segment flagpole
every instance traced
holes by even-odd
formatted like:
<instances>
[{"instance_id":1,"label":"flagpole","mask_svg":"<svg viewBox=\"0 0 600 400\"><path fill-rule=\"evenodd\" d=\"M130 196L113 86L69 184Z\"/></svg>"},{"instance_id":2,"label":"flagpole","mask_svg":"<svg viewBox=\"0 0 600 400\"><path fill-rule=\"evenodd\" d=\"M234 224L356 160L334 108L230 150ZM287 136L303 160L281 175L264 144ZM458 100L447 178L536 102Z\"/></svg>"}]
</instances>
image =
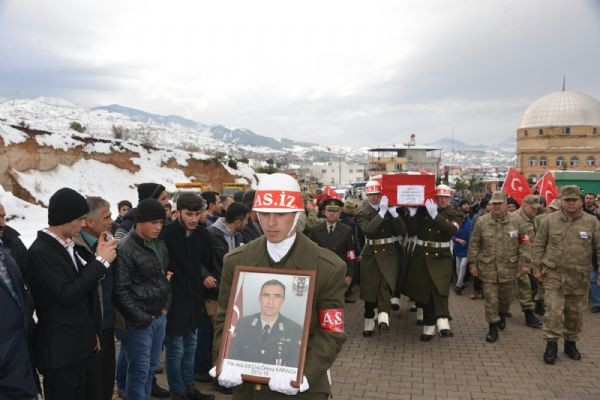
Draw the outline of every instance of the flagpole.
<instances>
[{"instance_id":1,"label":"flagpole","mask_svg":"<svg viewBox=\"0 0 600 400\"><path fill-rule=\"evenodd\" d=\"M536 187L543 181L546 175L546 174L550 173L550 171L546 171L544 175L538 180L537 181L535 185L531 188L532 193Z\"/></svg>"}]
</instances>

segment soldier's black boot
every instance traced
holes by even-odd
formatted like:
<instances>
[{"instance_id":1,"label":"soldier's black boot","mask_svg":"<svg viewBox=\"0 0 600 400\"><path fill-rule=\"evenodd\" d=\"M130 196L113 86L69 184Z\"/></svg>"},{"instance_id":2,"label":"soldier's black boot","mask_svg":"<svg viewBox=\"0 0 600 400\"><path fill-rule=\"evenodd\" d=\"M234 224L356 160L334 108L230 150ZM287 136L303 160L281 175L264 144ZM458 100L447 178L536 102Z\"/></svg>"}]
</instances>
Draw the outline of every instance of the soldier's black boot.
<instances>
[{"instance_id":1,"label":"soldier's black boot","mask_svg":"<svg viewBox=\"0 0 600 400\"><path fill-rule=\"evenodd\" d=\"M546 349L543 356L544 362L548 364L554 364L555 361L557 357L557 342L555 341L547 341L547 344Z\"/></svg>"},{"instance_id":2,"label":"soldier's black boot","mask_svg":"<svg viewBox=\"0 0 600 400\"><path fill-rule=\"evenodd\" d=\"M577 350L576 346L576 342L572 341L569 341L565 340L564 345L564 352L570 359L577 360L581 360L581 355L579 351Z\"/></svg>"},{"instance_id":3,"label":"soldier's black boot","mask_svg":"<svg viewBox=\"0 0 600 400\"><path fill-rule=\"evenodd\" d=\"M543 301L536 301L534 312L539 315L542 316L545 314L545 309Z\"/></svg>"},{"instance_id":4,"label":"soldier's black boot","mask_svg":"<svg viewBox=\"0 0 600 400\"><path fill-rule=\"evenodd\" d=\"M506 314L503 312L499 312L499 315L500 319L497 324L497 325L500 330L504 330L506 327Z\"/></svg>"},{"instance_id":5,"label":"soldier's black boot","mask_svg":"<svg viewBox=\"0 0 600 400\"><path fill-rule=\"evenodd\" d=\"M424 325L423 328L423 332L420 337L420 340L424 342L432 340L435 334L436 325Z\"/></svg>"},{"instance_id":6,"label":"soldier's black boot","mask_svg":"<svg viewBox=\"0 0 600 400\"><path fill-rule=\"evenodd\" d=\"M539 328L543 325L542 321L538 320L535 316L532 310L525 310L524 313L526 326L534 328Z\"/></svg>"},{"instance_id":7,"label":"soldier's black boot","mask_svg":"<svg viewBox=\"0 0 600 400\"><path fill-rule=\"evenodd\" d=\"M486 336L486 341L491 343L496 341L498 338L498 327L497 323L490 323L489 326L489 330L487 335Z\"/></svg>"}]
</instances>

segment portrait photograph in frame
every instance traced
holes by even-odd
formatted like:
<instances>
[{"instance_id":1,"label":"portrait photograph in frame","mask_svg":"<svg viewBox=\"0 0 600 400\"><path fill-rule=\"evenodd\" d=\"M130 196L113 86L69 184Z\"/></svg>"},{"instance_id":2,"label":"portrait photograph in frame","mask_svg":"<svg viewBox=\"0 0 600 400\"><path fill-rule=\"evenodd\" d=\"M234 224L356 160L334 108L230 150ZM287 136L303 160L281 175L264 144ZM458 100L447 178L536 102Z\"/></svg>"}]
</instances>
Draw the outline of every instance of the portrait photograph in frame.
<instances>
[{"instance_id":1,"label":"portrait photograph in frame","mask_svg":"<svg viewBox=\"0 0 600 400\"><path fill-rule=\"evenodd\" d=\"M292 386L299 387L303 376L316 279L316 271L236 266L230 292L217 365L217 375L224 365L240 372L244 381L255 383L266 384L274 373L285 373L295 376Z\"/></svg>"}]
</instances>

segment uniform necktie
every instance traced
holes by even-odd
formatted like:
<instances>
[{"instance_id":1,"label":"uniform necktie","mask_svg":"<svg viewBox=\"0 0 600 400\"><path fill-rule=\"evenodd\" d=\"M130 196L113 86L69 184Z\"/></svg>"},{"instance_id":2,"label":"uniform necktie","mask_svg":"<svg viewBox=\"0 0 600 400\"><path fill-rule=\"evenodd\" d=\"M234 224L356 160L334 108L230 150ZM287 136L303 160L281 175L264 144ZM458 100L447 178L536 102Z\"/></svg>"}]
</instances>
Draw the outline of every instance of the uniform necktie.
<instances>
[{"instance_id":1,"label":"uniform necktie","mask_svg":"<svg viewBox=\"0 0 600 400\"><path fill-rule=\"evenodd\" d=\"M270 326L268 324L263 327L263 341L264 343L267 339L269 335L270 330Z\"/></svg>"},{"instance_id":2,"label":"uniform necktie","mask_svg":"<svg viewBox=\"0 0 600 400\"><path fill-rule=\"evenodd\" d=\"M329 227L329 235L331 236L333 232L334 228L331 224Z\"/></svg>"}]
</instances>

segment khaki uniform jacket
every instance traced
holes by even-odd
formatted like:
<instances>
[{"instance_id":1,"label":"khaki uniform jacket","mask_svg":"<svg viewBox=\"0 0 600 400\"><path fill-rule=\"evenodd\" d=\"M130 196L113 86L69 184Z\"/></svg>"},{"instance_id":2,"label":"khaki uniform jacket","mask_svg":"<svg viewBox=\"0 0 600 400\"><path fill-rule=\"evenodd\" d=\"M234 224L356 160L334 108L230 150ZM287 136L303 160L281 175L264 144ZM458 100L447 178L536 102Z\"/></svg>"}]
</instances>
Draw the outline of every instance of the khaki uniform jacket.
<instances>
[{"instance_id":1,"label":"khaki uniform jacket","mask_svg":"<svg viewBox=\"0 0 600 400\"><path fill-rule=\"evenodd\" d=\"M587 293L592 265L593 250L597 250L595 254L600 255L600 223L597 218L582 211L570 221L561 210L548 215L541 221L533 247L532 254L534 272L541 272L543 276L552 272L557 272L562 275L563 283L562 287L565 292L576 295L582 295Z\"/></svg>"},{"instance_id":2,"label":"khaki uniform jacket","mask_svg":"<svg viewBox=\"0 0 600 400\"><path fill-rule=\"evenodd\" d=\"M240 266L272 267L276 269L300 269L317 271L316 282L305 362L304 374L309 382L309 390L305 393L330 393L330 386L327 373L340 351L346 339L346 334L321 330L319 322L319 310L334 309L343 309L346 286L344 277L346 268L345 264L331 251L321 248L302 234L297 234L295 243L287 256L280 263L275 263L269 258L266 246L266 237L262 236L255 240L230 252L225 255L216 321L214 351L219 352L221 338L235 267ZM255 391L261 390L260 398L269 399L281 399L289 397L279 393L271 392L267 385L257 385L245 383L234 389L234 399L253 398ZM293 398L304 399L303 392Z\"/></svg>"},{"instance_id":3,"label":"khaki uniform jacket","mask_svg":"<svg viewBox=\"0 0 600 400\"><path fill-rule=\"evenodd\" d=\"M347 265L346 275L352 277L356 276L356 264L355 259L357 255L355 254L353 259L349 260L348 253L350 252L354 253L355 249L355 239L351 228L339 221L338 220L331 235L329 234L327 222L321 222L312 229L309 238L322 247L330 250L340 257Z\"/></svg>"},{"instance_id":4,"label":"khaki uniform jacket","mask_svg":"<svg viewBox=\"0 0 600 400\"><path fill-rule=\"evenodd\" d=\"M521 228L523 229L523 233L520 238L520 242L527 242L529 245L522 248L519 263L520 268L526 267L531 270L531 254L532 248L535 238L538 225L538 216L528 216L521 208L512 213L519 218ZM518 271L519 275L520 271Z\"/></svg>"},{"instance_id":5,"label":"khaki uniform jacket","mask_svg":"<svg viewBox=\"0 0 600 400\"><path fill-rule=\"evenodd\" d=\"M400 264L400 260L401 248L398 242L378 245L371 245L366 242L361 253L362 258L361 267L361 297L366 300L376 298L379 291L379 281L370 286L369 273L369 268L378 268L381 273L392 290L395 288ZM363 231L367 240L389 238L395 236L404 236L406 233L406 227L405 223L401 217L393 218L388 211L383 219L374 208L367 203L359 209L356 215L356 220L359 226Z\"/></svg>"},{"instance_id":6,"label":"khaki uniform jacket","mask_svg":"<svg viewBox=\"0 0 600 400\"><path fill-rule=\"evenodd\" d=\"M448 296L449 292L450 280L452 273L452 254L450 248L433 248L417 245L411 255L409 255L408 270L403 292L412 299L425 304L429 303L431 292L434 286L441 295ZM443 209L438 209L438 214L434 220L424 207L419 207L414 217L407 217L408 236L416 236L421 241L442 242L449 243L452 237L458 230L464 219L464 213L450 205Z\"/></svg>"},{"instance_id":7,"label":"khaki uniform jacket","mask_svg":"<svg viewBox=\"0 0 600 400\"><path fill-rule=\"evenodd\" d=\"M479 218L473 229L468 250L468 259L471 266L477 269L478 275L483 282L494 283L501 283L515 280L519 269L519 265L530 265L529 257L531 244L525 237L527 230L517 215L505 212L505 216L498 220L494 219L492 213L485 214ZM522 243L518 243L521 238Z\"/></svg>"}]
</instances>

